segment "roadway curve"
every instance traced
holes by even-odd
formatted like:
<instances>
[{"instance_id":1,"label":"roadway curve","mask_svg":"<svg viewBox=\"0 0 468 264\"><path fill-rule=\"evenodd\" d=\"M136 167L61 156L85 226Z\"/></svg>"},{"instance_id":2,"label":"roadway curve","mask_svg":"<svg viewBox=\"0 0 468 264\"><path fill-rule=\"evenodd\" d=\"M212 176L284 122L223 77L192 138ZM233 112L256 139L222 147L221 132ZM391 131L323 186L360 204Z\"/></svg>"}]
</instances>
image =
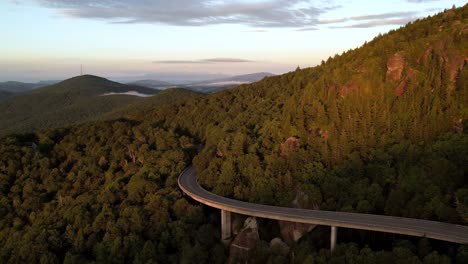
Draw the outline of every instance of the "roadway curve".
<instances>
[{"instance_id":1,"label":"roadway curve","mask_svg":"<svg viewBox=\"0 0 468 264\"><path fill-rule=\"evenodd\" d=\"M193 166L190 166L179 175L178 183L183 192L195 200L206 205L216 208L240 214L264 218L318 225L322 225L376 231L423 237L464 244L468 244L468 226L408 218L378 215L339 212L290 208L250 203L222 197L209 192L201 187L198 183L196 171Z\"/></svg>"}]
</instances>

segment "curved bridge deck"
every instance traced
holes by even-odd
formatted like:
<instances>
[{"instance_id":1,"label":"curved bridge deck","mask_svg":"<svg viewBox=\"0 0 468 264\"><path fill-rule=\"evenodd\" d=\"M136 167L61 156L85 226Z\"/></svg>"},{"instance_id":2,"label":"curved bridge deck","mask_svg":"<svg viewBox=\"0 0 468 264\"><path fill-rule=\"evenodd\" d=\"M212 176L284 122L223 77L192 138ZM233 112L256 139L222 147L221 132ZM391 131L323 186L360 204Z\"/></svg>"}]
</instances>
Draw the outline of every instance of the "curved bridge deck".
<instances>
[{"instance_id":1,"label":"curved bridge deck","mask_svg":"<svg viewBox=\"0 0 468 264\"><path fill-rule=\"evenodd\" d=\"M378 215L352 213L301 209L281 207L250 203L227 198L216 195L205 190L198 184L197 179L196 171L193 166L190 166L179 176L178 183L183 192L199 202L215 208L230 212L264 218L318 225L324 225L334 227L340 227L374 231L386 232L420 237L424 237L457 243L468 244L468 226L408 218Z\"/></svg>"}]
</instances>

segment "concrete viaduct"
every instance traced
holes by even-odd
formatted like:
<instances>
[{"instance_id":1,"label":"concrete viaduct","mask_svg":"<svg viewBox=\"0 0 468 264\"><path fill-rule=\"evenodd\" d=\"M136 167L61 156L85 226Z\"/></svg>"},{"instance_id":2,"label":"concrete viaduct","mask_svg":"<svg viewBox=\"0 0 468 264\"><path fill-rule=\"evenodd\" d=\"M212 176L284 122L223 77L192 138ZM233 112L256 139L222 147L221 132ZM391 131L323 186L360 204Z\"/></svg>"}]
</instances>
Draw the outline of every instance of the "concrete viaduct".
<instances>
[{"instance_id":1,"label":"concrete viaduct","mask_svg":"<svg viewBox=\"0 0 468 264\"><path fill-rule=\"evenodd\" d=\"M338 227L385 232L413 236L422 237L464 244L468 244L468 226L408 218L389 216L340 212L301 209L281 207L250 203L227 198L216 195L204 189L198 184L196 171L193 166L190 166L179 175L178 183L183 192L195 200L206 205L216 208L221 209L221 239L226 240L231 237L231 212L251 216L270 219L318 225L331 226L331 232L330 249L333 250L336 244L337 230Z\"/></svg>"}]
</instances>

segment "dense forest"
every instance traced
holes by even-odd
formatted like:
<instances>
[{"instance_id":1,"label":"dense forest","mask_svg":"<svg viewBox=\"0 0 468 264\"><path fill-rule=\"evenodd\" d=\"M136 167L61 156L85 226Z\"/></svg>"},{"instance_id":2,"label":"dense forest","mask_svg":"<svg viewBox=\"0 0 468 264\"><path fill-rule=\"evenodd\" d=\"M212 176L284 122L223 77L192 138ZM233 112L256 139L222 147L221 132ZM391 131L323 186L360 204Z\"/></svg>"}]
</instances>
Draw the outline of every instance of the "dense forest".
<instances>
[{"instance_id":1,"label":"dense forest","mask_svg":"<svg viewBox=\"0 0 468 264\"><path fill-rule=\"evenodd\" d=\"M206 188L221 195L251 202L288 206L296 199L302 208L394 215L468 225L468 135L467 130L468 74L466 64L468 45L468 5L413 22L402 28L377 37L362 47L328 59L318 66L264 79L259 82L204 96L191 93L169 103L160 103L156 97L139 107L131 107L111 113L105 120L58 129L41 130L34 133L10 135L0 140L0 262L23 263L73 263L96 262L124 263L224 263L229 255L228 249L219 242L219 213L184 197L177 186L177 176L192 160L199 173L199 179ZM328 237L319 227L296 243L287 255L270 248L264 234L250 256L253 263L468 263L468 245L444 245L425 239L387 238L392 246L379 248L371 244L343 241L333 253L318 242ZM274 222L265 222L267 232L275 232ZM179 93L186 94L183 90L173 90L170 98ZM204 145L202 152L197 152L197 145Z\"/></svg>"},{"instance_id":2,"label":"dense forest","mask_svg":"<svg viewBox=\"0 0 468 264\"><path fill-rule=\"evenodd\" d=\"M204 257L200 262L208 262L210 256L202 253L212 250L212 259L222 263L225 249L218 242L213 220L204 215L200 205L191 205L178 191L176 179L180 171L184 169L196 152L192 137L181 132L122 119L117 121L105 122L68 129L45 131L33 135L11 136L4 139L0 148L2 155L0 163L0 188L2 193L0 210L0 262L23 263L80 263L94 261L108 263L158 263L190 261ZM27 144L32 141L37 142L37 149Z\"/></svg>"}]
</instances>

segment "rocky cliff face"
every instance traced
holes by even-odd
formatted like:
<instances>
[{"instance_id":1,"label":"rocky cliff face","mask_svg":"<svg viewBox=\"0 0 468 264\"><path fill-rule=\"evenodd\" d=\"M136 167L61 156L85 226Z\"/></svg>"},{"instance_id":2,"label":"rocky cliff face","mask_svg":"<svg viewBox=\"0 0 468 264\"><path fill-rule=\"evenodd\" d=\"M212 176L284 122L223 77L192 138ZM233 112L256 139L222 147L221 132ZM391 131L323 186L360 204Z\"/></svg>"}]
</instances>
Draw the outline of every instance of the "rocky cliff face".
<instances>
[{"instance_id":1,"label":"rocky cliff face","mask_svg":"<svg viewBox=\"0 0 468 264\"><path fill-rule=\"evenodd\" d=\"M390 57L387 62L387 66L386 79L391 81L393 82L397 82L401 79L403 71L405 64L405 59L402 53L398 52L397 52Z\"/></svg>"},{"instance_id":2,"label":"rocky cliff face","mask_svg":"<svg viewBox=\"0 0 468 264\"><path fill-rule=\"evenodd\" d=\"M256 219L252 217L250 217L245 220L244 227L236 237L235 237L230 246L230 252L229 256L228 263L243 263L247 262L250 258L253 250L256 244L260 239L258 231L258 227Z\"/></svg>"},{"instance_id":3,"label":"rocky cliff face","mask_svg":"<svg viewBox=\"0 0 468 264\"><path fill-rule=\"evenodd\" d=\"M281 236L285 242L289 244L294 244L292 243L296 242L306 234L311 231L315 228L315 225L312 225L300 223L284 221L278 221L279 223Z\"/></svg>"},{"instance_id":4,"label":"rocky cliff face","mask_svg":"<svg viewBox=\"0 0 468 264\"><path fill-rule=\"evenodd\" d=\"M285 242L291 245L296 242L306 234L314 229L315 225L285 221L278 221L279 223L281 236ZM311 204L309 197L302 192L298 191L295 198L291 204L291 207L296 208L304 208L311 207L310 205L308 206L305 204ZM311 209L318 210L319 206L314 203Z\"/></svg>"}]
</instances>

